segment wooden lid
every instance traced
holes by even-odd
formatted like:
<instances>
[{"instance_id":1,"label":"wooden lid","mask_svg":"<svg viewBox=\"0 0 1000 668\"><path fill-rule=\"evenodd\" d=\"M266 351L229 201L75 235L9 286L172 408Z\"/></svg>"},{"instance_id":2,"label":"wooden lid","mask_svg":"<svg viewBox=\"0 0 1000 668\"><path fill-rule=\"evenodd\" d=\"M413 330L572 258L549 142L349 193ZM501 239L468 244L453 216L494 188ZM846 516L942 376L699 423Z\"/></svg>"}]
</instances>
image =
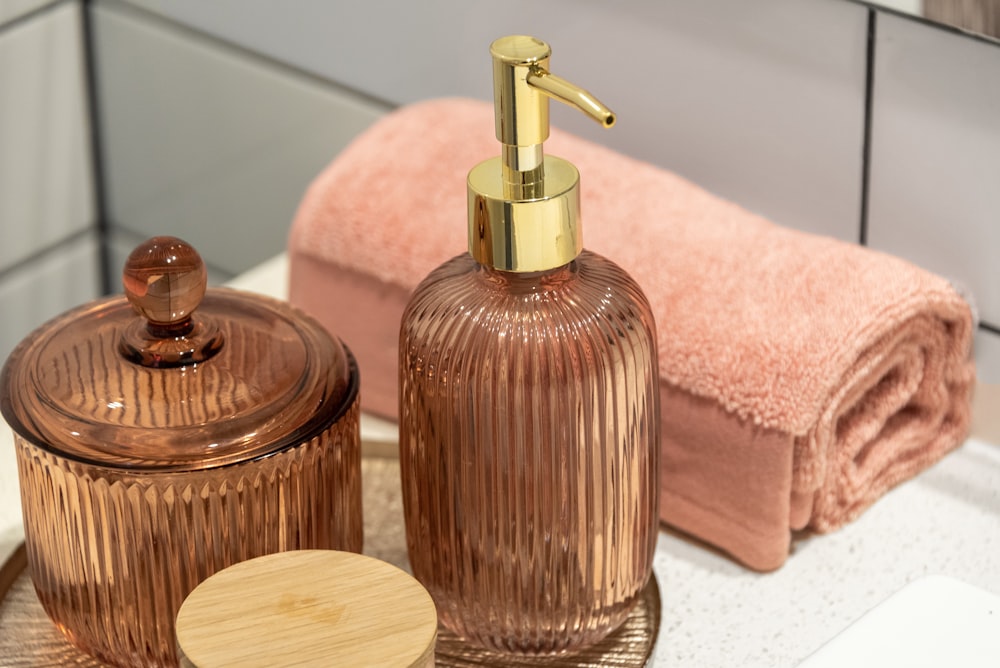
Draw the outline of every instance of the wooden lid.
<instances>
[{"instance_id":1,"label":"wooden lid","mask_svg":"<svg viewBox=\"0 0 1000 668\"><path fill-rule=\"evenodd\" d=\"M433 667L437 625L436 609L430 595L413 577L387 563L355 553L321 550L302 550L273 554L239 563L215 574L196 587L179 609L176 626L178 652L181 667L209 668L293 665L304 666Z\"/></svg>"}]
</instances>

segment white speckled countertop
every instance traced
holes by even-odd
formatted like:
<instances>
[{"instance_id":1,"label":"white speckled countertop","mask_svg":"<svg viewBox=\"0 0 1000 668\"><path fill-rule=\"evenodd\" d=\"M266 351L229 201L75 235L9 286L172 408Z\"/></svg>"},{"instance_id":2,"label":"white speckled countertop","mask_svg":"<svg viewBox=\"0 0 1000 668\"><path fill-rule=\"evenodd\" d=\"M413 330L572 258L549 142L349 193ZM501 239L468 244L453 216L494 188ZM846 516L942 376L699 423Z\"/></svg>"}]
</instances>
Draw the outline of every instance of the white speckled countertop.
<instances>
[{"instance_id":1,"label":"white speckled countertop","mask_svg":"<svg viewBox=\"0 0 1000 668\"><path fill-rule=\"evenodd\" d=\"M996 422L1000 414L1000 392L989 386L980 390L974 436L930 470L891 491L856 521L836 533L797 540L785 566L770 575L752 572L710 549L671 532L661 532L654 566L663 597L663 620L656 651L655 666L795 666L863 614L908 583L924 575L943 574L1000 594L1000 437ZM0 428L0 561L23 539L15 461L9 431ZM273 295L286 295L286 258L280 255L234 280L232 286ZM394 440L395 425L367 417L361 426L367 440Z\"/></svg>"}]
</instances>

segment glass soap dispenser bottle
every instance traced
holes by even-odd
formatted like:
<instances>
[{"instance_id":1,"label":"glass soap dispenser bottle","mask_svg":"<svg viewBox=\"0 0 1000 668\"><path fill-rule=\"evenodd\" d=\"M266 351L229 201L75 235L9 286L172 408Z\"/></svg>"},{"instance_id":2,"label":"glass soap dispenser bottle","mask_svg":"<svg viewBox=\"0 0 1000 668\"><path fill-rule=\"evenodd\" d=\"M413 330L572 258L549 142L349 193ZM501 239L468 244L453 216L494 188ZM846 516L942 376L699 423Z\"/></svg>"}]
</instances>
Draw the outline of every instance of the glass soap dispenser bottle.
<instances>
[{"instance_id":1,"label":"glass soap dispenser bottle","mask_svg":"<svg viewBox=\"0 0 1000 668\"><path fill-rule=\"evenodd\" d=\"M568 161L543 155L542 142L549 136L548 97L570 104L610 128L614 114L585 91L548 72L549 45L529 36L508 36L492 44L497 139L502 143L502 156L478 164L468 175L469 252L439 266L418 286L402 316L400 343L400 450L408 551L414 575L432 593L442 624L469 641L503 653L557 653L596 642L622 624L649 579L657 535L658 502L659 410L657 354L653 314L639 286L616 264L582 248L578 172Z\"/></svg>"}]
</instances>

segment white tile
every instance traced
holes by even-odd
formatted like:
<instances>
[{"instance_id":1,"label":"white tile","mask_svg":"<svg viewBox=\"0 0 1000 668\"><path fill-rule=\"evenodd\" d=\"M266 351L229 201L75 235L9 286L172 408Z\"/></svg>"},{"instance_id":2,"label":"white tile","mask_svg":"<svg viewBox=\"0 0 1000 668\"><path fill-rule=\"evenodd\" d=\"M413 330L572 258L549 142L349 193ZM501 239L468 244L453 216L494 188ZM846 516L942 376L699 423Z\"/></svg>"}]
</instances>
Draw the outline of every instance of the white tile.
<instances>
[{"instance_id":1,"label":"white tile","mask_svg":"<svg viewBox=\"0 0 1000 668\"><path fill-rule=\"evenodd\" d=\"M0 269L8 267L92 224L95 219L81 39L81 13L78 3L71 2L0 33Z\"/></svg>"},{"instance_id":2,"label":"white tile","mask_svg":"<svg viewBox=\"0 0 1000 668\"><path fill-rule=\"evenodd\" d=\"M99 275L98 244L95 235L86 235L73 239L29 263L3 275L0 283L0 360L5 360L15 345L35 328L54 316L97 297L99 293Z\"/></svg>"},{"instance_id":3,"label":"white tile","mask_svg":"<svg viewBox=\"0 0 1000 668\"><path fill-rule=\"evenodd\" d=\"M607 133L572 110L553 109L553 122L631 155L670 168L725 197L787 225L857 241L859 230L867 7L836 0L801 2L797 0L635 0L629 3L513 0L502 6L453 0L402 3L391 0L333 3L316 0L280 4L261 0L219 0L209 3L192 0L133 0L133 3L397 104L441 96L462 95L487 99L492 95L488 44L505 33L529 33L553 45L552 70L587 88L615 109L620 123Z\"/></svg>"},{"instance_id":4,"label":"white tile","mask_svg":"<svg viewBox=\"0 0 1000 668\"><path fill-rule=\"evenodd\" d=\"M974 343L974 351L978 378L979 382L1000 385L1000 334L998 334L980 329L976 332Z\"/></svg>"},{"instance_id":5,"label":"white tile","mask_svg":"<svg viewBox=\"0 0 1000 668\"><path fill-rule=\"evenodd\" d=\"M52 0L0 0L0 25L4 24L25 14L41 7Z\"/></svg>"},{"instance_id":6,"label":"white tile","mask_svg":"<svg viewBox=\"0 0 1000 668\"><path fill-rule=\"evenodd\" d=\"M873 246L910 259L967 287L973 294L983 321L1000 326L1000 111L1000 46L890 15L878 15L875 65L869 232L869 242Z\"/></svg>"},{"instance_id":7,"label":"white tile","mask_svg":"<svg viewBox=\"0 0 1000 668\"><path fill-rule=\"evenodd\" d=\"M184 238L197 248L208 264L233 275L283 250L294 213L307 185L347 142L384 112L383 108L324 86L312 79L166 25L160 20L149 21L106 4L95 8L103 133L110 221L144 236L168 234Z\"/></svg>"}]
</instances>

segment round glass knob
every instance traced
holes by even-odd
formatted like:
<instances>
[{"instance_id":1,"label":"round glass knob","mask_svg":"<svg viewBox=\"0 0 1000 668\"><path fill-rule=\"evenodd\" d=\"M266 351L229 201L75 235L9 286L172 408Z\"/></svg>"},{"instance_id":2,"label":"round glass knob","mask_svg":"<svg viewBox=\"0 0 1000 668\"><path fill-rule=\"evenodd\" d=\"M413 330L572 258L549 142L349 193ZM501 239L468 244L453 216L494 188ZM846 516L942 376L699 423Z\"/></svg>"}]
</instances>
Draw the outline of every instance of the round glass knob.
<instances>
[{"instance_id":1,"label":"round glass knob","mask_svg":"<svg viewBox=\"0 0 1000 668\"><path fill-rule=\"evenodd\" d=\"M191 317L206 293L207 272L202 258L190 244L176 237L156 236L137 246L128 257L123 270L122 281L127 299L144 320L135 322L123 331L119 347L120 352L131 361L147 366L158 367L181 366L206 360L217 352L223 344L221 332L208 320L198 321Z\"/></svg>"},{"instance_id":2,"label":"round glass knob","mask_svg":"<svg viewBox=\"0 0 1000 668\"><path fill-rule=\"evenodd\" d=\"M190 322L191 314L197 307L204 296L207 282L207 273L201 257L191 245L176 237L158 236L146 241L134 249L125 263L122 279L126 296L135 309L152 324L167 327L182 327Z\"/></svg>"}]
</instances>

